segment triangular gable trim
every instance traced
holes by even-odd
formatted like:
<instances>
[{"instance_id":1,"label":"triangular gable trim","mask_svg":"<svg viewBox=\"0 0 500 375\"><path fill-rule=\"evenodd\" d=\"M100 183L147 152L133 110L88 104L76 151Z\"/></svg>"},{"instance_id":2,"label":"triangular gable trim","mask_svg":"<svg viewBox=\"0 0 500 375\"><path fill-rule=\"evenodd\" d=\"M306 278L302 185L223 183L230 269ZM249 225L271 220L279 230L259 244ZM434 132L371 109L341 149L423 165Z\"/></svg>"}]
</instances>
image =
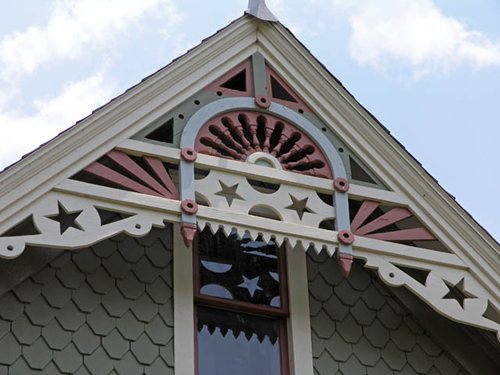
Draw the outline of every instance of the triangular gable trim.
<instances>
[{"instance_id":1,"label":"triangular gable trim","mask_svg":"<svg viewBox=\"0 0 500 375\"><path fill-rule=\"evenodd\" d=\"M401 245L360 237L356 239L355 250L358 256L367 260L367 266L376 268L385 282L393 286L405 285L442 313L454 319L498 331L498 325L482 317L483 304L488 300L499 310L498 293L497 244L478 227L415 162L325 70L286 29L279 25L273 25L246 18L242 18L174 64L123 95L44 147L1 175L0 180L8 188L0 200L0 228L6 229L20 219L29 216L31 205L43 196L51 196L51 200L60 200L59 194L77 193L78 185L66 180L74 174L117 146L120 150L138 154L141 142L128 141L132 136L166 112L221 75L226 64L235 66L258 50L290 85L296 88L324 122L329 125L394 192L378 192L374 189L353 186L351 194L373 198L393 197L387 201L401 201L407 204L422 222L432 224L433 232L457 254L437 254L408 249ZM404 262L401 266L411 265L417 268L430 269L436 279L443 283L445 279L458 286L464 276L469 289L482 296L479 306L470 306L462 314L449 304L441 305L442 298L430 289L401 276L397 267L386 260L389 253ZM127 232L133 235L140 235L152 225L161 226L165 215L159 215L138 229L137 222L127 219ZM179 215L179 206L162 201L164 210L174 217ZM179 155L165 155L166 148L157 148L153 153L164 159L179 160ZM95 197L110 193L105 189L95 189ZM130 194L140 207L144 199ZM135 213L151 215L139 207ZM81 191L82 199L93 194ZM58 194L48 193L57 185ZM69 211L79 208L66 204ZM452 267L455 272L451 276L447 267ZM101 233L100 238L106 238L110 233ZM113 203L104 208L115 209ZM145 206L161 203L152 201ZM204 163L212 163L209 157ZM112 193L107 199L114 200ZM150 148L143 153L152 153ZM331 192L332 186L324 189Z\"/></svg>"},{"instance_id":2,"label":"triangular gable trim","mask_svg":"<svg viewBox=\"0 0 500 375\"><path fill-rule=\"evenodd\" d=\"M271 100L296 110L300 113L311 112L309 108L300 98L289 86L271 67L267 65L266 68L266 76L268 92Z\"/></svg>"},{"instance_id":3,"label":"triangular gable trim","mask_svg":"<svg viewBox=\"0 0 500 375\"><path fill-rule=\"evenodd\" d=\"M250 60L248 60L230 70L207 87L206 89L216 93L220 96L225 95L247 97L253 96L254 92L252 74L252 65ZM243 88L236 88L236 84L233 83L237 80L239 85L244 84Z\"/></svg>"}]
</instances>

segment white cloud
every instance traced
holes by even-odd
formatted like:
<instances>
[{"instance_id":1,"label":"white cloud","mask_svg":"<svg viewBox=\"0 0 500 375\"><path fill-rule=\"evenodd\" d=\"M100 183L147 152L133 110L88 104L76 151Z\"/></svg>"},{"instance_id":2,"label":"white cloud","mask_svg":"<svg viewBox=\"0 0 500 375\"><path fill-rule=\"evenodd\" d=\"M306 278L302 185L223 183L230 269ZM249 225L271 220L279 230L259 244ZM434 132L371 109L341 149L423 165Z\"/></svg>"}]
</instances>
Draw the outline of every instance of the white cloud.
<instances>
[{"instance_id":1,"label":"white cloud","mask_svg":"<svg viewBox=\"0 0 500 375\"><path fill-rule=\"evenodd\" d=\"M385 68L388 64L404 62L410 66L416 78L435 71L444 71L461 63L470 63L479 68L490 66L500 66L500 41L492 41L479 31L473 30L455 18L447 16L430 0L332 0L336 10L346 12L352 31L350 39L350 54L359 63L381 69Z\"/></svg>"},{"instance_id":2,"label":"white cloud","mask_svg":"<svg viewBox=\"0 0 500 375\"><path fill-rule=\"evenodd\" d=\"M87 79L68 84L59 96L46 101L38 100L34 102L36 113L30 116L0 112L0 133L2 137L0 153L0 169L16 161L24 154L28 153L43 143L51 139L78 120L90 114L92 110L110 100L114 93L114 85L104 82L104 72L101 72Z\"/></svg>"},{"instance_id":3,"label":"white cloud","mask_svg":"<svg viewBox=\"0 0 500 375\"><path fill-rule=\"evenodd\" d=\"M88 48L104 47L115 39L113 38L128 29L130 25L138 21L142 16L151 15L162 18L166 24L174 25L180 20L180 16L172 0L79 0L69 1L65 0L57 2L45 27L33 26L22 32L11 33L3 38L0 42L0 76L5 80L32 73L38 69L42 64L59 59L78 59Z\"/></svg>"}]
</instances>

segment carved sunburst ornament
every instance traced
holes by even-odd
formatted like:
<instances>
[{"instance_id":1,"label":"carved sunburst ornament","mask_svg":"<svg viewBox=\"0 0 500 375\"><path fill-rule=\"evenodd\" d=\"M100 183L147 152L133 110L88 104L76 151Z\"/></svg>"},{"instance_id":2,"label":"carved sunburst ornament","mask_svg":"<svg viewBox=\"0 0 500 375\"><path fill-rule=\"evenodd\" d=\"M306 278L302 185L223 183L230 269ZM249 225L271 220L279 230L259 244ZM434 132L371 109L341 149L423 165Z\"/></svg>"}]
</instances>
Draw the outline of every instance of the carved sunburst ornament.
<instances>
[{"instance_id":1,"label":"carved sunburst ornament","mask_svg":"<svg viewBox=\"0 0 500 375\"><path fill-rule=\"evenodd\" d=\"M214 117L203 126L198 134L195 147L198 152L215 156L241 161L254 161L251 155L267 153L270 159L263 158L263 162L275 167L273 160L277 160L276 164L280 165L282 169L313 176L333 179L332 173L326 158L315 143L302 131L288 122L275 116L265 113L249 111L235 111Z\"/></svg>"}]
</instances>

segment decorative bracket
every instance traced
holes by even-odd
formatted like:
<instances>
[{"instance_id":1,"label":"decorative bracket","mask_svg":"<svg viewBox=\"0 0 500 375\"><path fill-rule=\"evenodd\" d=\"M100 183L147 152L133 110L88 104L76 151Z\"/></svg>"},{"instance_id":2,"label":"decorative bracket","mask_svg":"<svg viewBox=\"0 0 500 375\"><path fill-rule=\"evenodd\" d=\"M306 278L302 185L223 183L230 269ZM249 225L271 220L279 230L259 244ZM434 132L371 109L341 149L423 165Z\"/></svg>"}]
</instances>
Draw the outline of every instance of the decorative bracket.
<instances>
[{"instance_id":1,"label":"decorative bracket","mask_svg":"<svg viewBox=\"0 0 500 375\"><path fill-rule=\"evenodd\" d=\"M71 249L76 249L88 246L122 233L135 237L141 237L149 233L153 226L158 227L165 227L165 221L175 221L174 216L169 214L131 206L127 206L101 201L97 203L94 199L52 192L40 199L33 207L32 214L32 222L34 229L39 234L0 237L0 257L10 259L18 257L24 250L27 245L31 245L50 248Z\"/></svg>"},{"instance_id":2,"label":"decorative bracket","mask_svg":"<svg viewBox=\"0 0 500 375\"><path fill-rule=\"evenodd\" d=\"M467 267L456 255L442 252L417 248L410 246L368 238L358 237L355 245L356 257L366 260L365 267L377 270L380 277L385 283L393 287L405 286L416 295L439 313L455 321L497 332L500 341L500 323L487 316L489 301L493 303L495 297L488 295L485 290L468 271Z\"/></svg>"}]
</instances>

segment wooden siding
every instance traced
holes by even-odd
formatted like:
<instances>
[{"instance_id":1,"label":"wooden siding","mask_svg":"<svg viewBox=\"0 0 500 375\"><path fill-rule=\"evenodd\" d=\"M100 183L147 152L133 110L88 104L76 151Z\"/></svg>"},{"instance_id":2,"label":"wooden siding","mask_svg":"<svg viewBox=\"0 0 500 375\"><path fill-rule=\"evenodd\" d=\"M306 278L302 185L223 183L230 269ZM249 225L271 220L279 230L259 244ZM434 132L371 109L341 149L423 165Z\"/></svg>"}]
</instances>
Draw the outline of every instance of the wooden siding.
<instances>
[{"instance_id":1,"label":"wooden siding","mask_svg":"<svg viewBox=\"0 0 500 375\"><path fill-rule=\"evenodd\" d=\"M65 252L41 270L0 297L0 375L51 374L174 374L173 337L172 233L170 225L166 230L154 230L144 238L136 239L122 235L77 252Z\"/></svg>"},{"instance_id":2,"label":"wooden siding","mask_svg":"<svg viewBox=\"0 0 500 375\"><path fill-rule=\"evenodd\" d=\"M309 253L307 259L311 320L311 327L314 371L315 375L349 375L378 374L382 375L401 374L464 375L469 373L445 351L441 348L410 314L368 270L355 263L349 279L344 279L335 260L327 256Z\"/></svg>"}]
</instances>

